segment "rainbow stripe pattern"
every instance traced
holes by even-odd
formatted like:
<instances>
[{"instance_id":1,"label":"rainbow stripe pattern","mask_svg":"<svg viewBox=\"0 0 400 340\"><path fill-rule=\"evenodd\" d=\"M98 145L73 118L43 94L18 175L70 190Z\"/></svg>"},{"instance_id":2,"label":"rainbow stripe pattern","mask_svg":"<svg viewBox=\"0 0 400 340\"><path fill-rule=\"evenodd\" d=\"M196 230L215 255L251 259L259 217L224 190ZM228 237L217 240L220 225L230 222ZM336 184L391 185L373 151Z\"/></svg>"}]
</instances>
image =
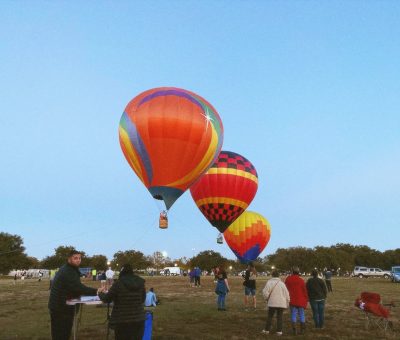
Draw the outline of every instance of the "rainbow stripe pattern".
<instances>
[{"instance_id":1,"label":"rainbow stripe pattern","mask_svg":"<svg viewBox=\"0 0 400 340\"><path fill-rule=\"evenodd\" d=\"M222 122L215 108L203 98L192 92L182 89L171 87L162 87L148 90L138 95L129 102L122 115L119 126L119 139L124 156L135 173L146 187L154 198L164 201L167 209L211 166L216 159L221 149L223 140L223 127Z\"/></svg>"}]
</instances>

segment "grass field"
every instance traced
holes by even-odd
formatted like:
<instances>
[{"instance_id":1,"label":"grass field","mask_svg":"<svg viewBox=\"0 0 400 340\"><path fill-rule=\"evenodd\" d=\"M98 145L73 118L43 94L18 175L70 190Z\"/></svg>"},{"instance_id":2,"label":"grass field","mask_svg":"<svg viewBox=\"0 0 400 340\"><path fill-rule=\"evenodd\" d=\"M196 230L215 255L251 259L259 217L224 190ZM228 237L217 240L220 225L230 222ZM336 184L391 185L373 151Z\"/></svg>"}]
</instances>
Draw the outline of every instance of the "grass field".
<instances>
[{"instance_id":1,"label":"grass field","mask_svg":"<svg viewBox=\"0 0 400 340\"><path fill-rule=\"evenodd\" d=\"M213 279L209 277L202 277L202 288L191 288L186 277L145 277L147 288L154 287L162 303L154 309L153 339L253 339L278 338L274 335L265 336L260 333L264 327L266 319L265 303L262 299L261 291L265 284L267 278L259 278L257 282L258 309L254 311L244 311L242 278L238 277L229 277L231 290L227 298L227 312L218 312L216 306ZM307 325L306 336L296 336L301 339L400 339L400 284L395 284L383 279L338 278L333 280L333 292L329 295L325 311L326 315L325 330L314 330L310 307L306 311ZM32 280L18 281L15 286L12 279L0 280L0 339L50 339L50 325L47 307L49 282ZM364 315L352 304L361 291L380 292L384 302L396 301L399 306L392 309L392 318L395 329L384 334L380 331L365 329ZM106 339L106 307L84 306L79 333L79 339ZM284 334L281 338L294 338L290 333L289 313L284 311ZM87 285L97 287L99 282L85 281Z\"/></svg>"}]
</instances>

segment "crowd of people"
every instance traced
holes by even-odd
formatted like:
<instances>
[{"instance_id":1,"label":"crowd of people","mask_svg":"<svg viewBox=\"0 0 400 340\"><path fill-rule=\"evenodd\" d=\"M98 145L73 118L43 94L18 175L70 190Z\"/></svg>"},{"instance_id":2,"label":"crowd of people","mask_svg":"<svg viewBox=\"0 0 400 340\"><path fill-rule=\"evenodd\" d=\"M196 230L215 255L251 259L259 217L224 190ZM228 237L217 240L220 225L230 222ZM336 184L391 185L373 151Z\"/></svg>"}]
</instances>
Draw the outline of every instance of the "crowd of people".
<instances>
[{"instance_id":1,"label":"crowd of people","mask_svg":"<svg viewBox=\"0 0 400 340\"><path fill-rule=\"evenodd\" d=\"M277 320L276 335L283 335L283 311L289 307L290 311L290 317L292 328L292 334L304 334L306 322L305 317L305 309L308 303L310 304L312 311L315 328L324 328L324 314L325 300L327 296L327 290L325 282L318 276L318 272L313 269L311 277L305 282L300 276L299 267L294 267L291 274L286 278L284 282L280 279L278 271L272 271L272 277L267 283L262 293L268 307L268 311L266 325L261 333L269 334L271 330L272 320L275 312L277 316ZM300 324L300 330L297 326L298 320Z\"/></svg>"},{"instance_id":2,"label":"crowd of people","mask_svg":"<svg viewBox=\"0 0 400 340\"><path fill-rule=\"evenodd\" d=\"M156 307L160 302L152 286L146 293L145 280L134 273L131 264L124 264L116 281L114 278L114 272L110 268L102 274L101 281L106 280L107 284L94 288L82 284L80 280L81 276L79 269L81 254L76 251L72 251L67 258L67 263L56 272L52 281L48 306L50 314L52 339L62 340L70 338L75 310L73 305L67 304L67 300L85 295L97 295L99 299L105 303L114 303L109 320L109 326L114 329L116 339L142 339L145 325L145 307L152 308ZM311 307L315 328L324 328L324 314L325 302L328 291L332 291L332 273L329 269L324 272L325 281L320 278L317 271L313 269L311 277L305 282L300 275L299 268L295 267L283 282L277 270L272 271L272 278L267 281L265 286L262 290L262 294L267 306L266 324L261 333L270 334L274 318L276 314L276 335L283 335L283 313L289 307L292 334L304 334L306 327L305 309L309 303ZM257 310L256 292L257 272L253 264L249 263L247 268L243 275L244 297L244 311ZM217 296L217 311L227 311L226 298L230 290L227 273L223 267L217 267L213 269L215 280L215 292ZM196 267L189 272L190 284L194 287L200 287L201 269Z\"/></svg>"},{"instance_id":3,"label":"crowd of people","mask_svg":"<svg viewBox=\"0 0 400 340\"><path fill-rule=\"evenodd\" d=\"M284 281L281 280L279 272L275 270L271 273L272 278L268 280L262 291L263 297L267 305L267 316L265 328L261 332L266 335L270 334L274 316L276 315L276 334L279 336L283 334L283 313L285 309L289 308L290 312L290 318L293 335L305 333L306 325L305 310L309 302L311 307L315 328L321 329L324 328L324 316L325 302L328 292L332 292L332 287L331 283L332 273L328 268L324 273L325 282L320 278L317 270L313 270L309 279L305 282L300 275L300 271L298 267L294 267L290 275L288 275ZM257 310L256 289L256 284L257 272L253 264L249 263L247 269L243 275L244 297L244 311ZM226 311L226 305L225 298L230 289L226 273L223 268L217 267L214 270L216 287L214 292L218 295L217 300L217 309Z\"/></svg>"}]
</instances>

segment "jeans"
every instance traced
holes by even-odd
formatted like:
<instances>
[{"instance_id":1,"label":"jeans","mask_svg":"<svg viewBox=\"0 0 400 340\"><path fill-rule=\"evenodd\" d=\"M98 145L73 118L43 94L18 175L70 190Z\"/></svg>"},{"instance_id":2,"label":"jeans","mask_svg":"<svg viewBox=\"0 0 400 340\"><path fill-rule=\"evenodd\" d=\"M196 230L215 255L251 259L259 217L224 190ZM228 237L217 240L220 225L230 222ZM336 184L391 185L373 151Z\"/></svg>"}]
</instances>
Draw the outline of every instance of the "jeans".
<instances>
[{"instance_id":1,"label":"jeans","mask_svg":"<svg viewBox=\"0 0 400 340\"><path fill-rule=\"evenodd\" d=\"M284 308L274 307L270 307L268 308L268 312L265 330L268 331L270 331L271 327L272 319L276 311L277 315L277 332L282 332L283 324L283 319L282 317Z\"/></svg>"},{"instance_id":2,"label":"jeans","mask_svg":"<svg viewBox=\"0 0 400 340\"><path fill-rule=\"evenodd\" d=\"M324 325L324 312L325 300L310 300L310 304L312 309L313 317L316 329L317 328L322 328Z\"/></svg>"},{"instance_id":3,"label":"jeans","mask_svg":"<svg viewBox=\"0 0 400 340\"><path fill-rule=\"evenodd\" d=\"M305 317L304 308L302 307L292 306L291 304L290 308L291 314L291 322L296 323L297 321L297 314L299 315L299 319L301 323L305 323Z\"/></svg>"},{"instance_id":4,"label":"jeans","mask_svg":"<svg viewBox=\"0 0 400 340\"><path fill-rule=\"evenodd\" d=\"M218 309L225 309L225 299L226 295L219 294L217 298L217 303Z\"/></svg>"}]
</instances>

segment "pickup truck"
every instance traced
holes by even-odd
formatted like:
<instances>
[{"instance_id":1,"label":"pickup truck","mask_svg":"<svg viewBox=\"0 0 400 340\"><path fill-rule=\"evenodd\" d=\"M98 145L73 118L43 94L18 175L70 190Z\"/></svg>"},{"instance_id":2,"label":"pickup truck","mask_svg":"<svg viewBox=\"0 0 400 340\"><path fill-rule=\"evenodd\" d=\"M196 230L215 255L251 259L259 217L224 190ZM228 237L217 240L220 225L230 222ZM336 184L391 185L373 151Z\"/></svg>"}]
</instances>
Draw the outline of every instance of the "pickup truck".
<instances>
[{"instance_id":1,"label":"pickup truck","mask_svg":"<svg viewBox=\"0 0 400 340\"><path fill-rule=\"evenodd\" d=\"M369 277L382 277L386 279L388 279L392 276L390 271L386 271L379 268L370 268L366 267L356 266L353 271L353 276L356 276L360 278Z\"/></svg>"},{"instance_id":2,"label":"pickup truck","mask_svg":"<svg viewBox=\"0 0 400 340\"><path fill-rule=\"evenodd\" d=\"M392 282L400 282L400 266L395 266L393 267L392 268Z\"/></svg>"}]
</instances>

